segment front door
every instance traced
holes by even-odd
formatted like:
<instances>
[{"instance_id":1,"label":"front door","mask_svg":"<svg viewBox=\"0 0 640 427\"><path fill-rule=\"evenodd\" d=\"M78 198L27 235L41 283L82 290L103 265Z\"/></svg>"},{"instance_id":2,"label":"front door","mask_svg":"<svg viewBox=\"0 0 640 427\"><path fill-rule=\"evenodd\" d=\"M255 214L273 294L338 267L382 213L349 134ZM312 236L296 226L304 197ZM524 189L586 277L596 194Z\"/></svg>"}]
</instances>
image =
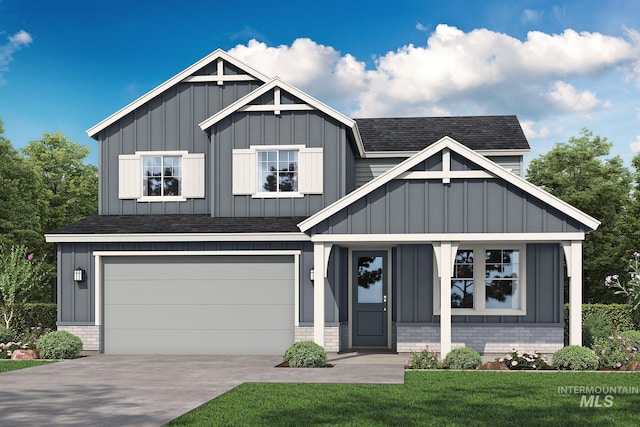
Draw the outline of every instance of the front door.
<instances>
[{"instance_id":1,"label":"front door","mask_svg":"<svg viewBox=\"0 0 640 427\"><path fill-rule=\"evenodd\" d=\"M352 346L357 347L388 347L388 324L387 293L388 288L387 281L387 251L353 251L353 257L352 296L353 300L352 311Z\"/></svg>"}]
</instances>

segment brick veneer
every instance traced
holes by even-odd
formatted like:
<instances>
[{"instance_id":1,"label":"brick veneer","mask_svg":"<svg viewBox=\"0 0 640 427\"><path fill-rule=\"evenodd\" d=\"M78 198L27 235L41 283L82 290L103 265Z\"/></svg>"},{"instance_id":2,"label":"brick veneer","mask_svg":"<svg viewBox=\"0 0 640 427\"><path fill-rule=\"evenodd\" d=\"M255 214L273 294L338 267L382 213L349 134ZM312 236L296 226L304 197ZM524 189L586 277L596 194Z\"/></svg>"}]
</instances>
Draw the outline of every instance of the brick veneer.
<instances>
[{"instance_id":1,"label":"brick veneer","mask_svg":"<svg viewBox=\"0 0 640 427\"><path fill-rule=\"evenodd\" d=\"M481 353L505 353L514 348L519 350L538 351L542 353L553 353L564 346L564 334L562 325L555 326L493 325L486 326L452 325L452 348L467 346ZM411 324L397 324L397 352L404 352L419 351L428 346L431 351L440 351L440 332L439 325Z\"/></svg>"},{"instance_id":2,"label":"brick veneer","mask_svg":"<svg viewBox=\"0 0 640 427\"><path fill-rule=\"evenodd\" d=\"M77 336L83 341L83 350L90 351L100 351L101 335L101 327L93 325L58 325L56 330L64 330Z\"/></svg>"}]
</instances>

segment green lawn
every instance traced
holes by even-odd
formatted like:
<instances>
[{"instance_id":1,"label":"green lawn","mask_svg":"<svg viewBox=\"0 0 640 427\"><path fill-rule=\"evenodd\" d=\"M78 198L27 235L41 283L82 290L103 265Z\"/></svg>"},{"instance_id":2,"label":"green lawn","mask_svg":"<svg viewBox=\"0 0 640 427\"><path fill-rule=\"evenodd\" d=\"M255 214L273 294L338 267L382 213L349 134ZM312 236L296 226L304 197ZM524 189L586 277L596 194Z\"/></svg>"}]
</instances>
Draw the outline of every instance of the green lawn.
<instances>
[{"instance_id":1,"label":"green lawn","mask_svg":"<svg viewBox=\"0 0 640 427\"><path fill-rule=\"evenodd\" d=\"M5 372L21 369L39 366L51 363L55 363L55 361L47 360L0 360L0 373Z\"/></svg>"},{"instance_id":2,"label":"green lawn","mask_svg":"<svg viewBox=\"0 0 640 427\"><path fill-rule=\"evenodd\" d=\"M168 425L281 426L335 425L346 426L464 426L481 425L504 426L532 426L547 425L570 426L601 425L640 426L640 373L590 372L528 372L414 371L405 373L405 385L343 385L246 383L173 421ZM582 395L558 391L560 386L595 387L635 387L636 391L627 389L627 394L614 394L608 407L581 407ZM606 404L605 392L598 396L598 405Z\"/></svg>"}]
</instances>

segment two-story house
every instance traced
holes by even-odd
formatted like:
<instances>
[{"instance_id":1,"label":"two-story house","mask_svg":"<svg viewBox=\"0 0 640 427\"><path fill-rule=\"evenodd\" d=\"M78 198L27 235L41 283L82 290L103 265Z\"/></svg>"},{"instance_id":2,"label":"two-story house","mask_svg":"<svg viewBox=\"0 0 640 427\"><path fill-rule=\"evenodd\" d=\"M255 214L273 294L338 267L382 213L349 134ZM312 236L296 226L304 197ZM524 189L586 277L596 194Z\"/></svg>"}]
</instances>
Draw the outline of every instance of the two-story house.
<instances>
[{"instance_id":1,"label":"two-story house","mask_svg":"<svg viewBox=\"0 0 640 427\"><path fill-rule=\"evenodd\" d=\"M328 351L368 348L405 352L429 347L444 354L463 344L484 353L500 353L515 348L552 352L563 346L563 285L566 264L570 290L570 343L581 342L582 241L600 222L522 179L523 157L530 149L516 116L351 119L280 79L267 76L218 49L88 130L99 146L99 213L47 235L47 241L58 244L58 328L81 336L85 349L112 354L281 354L294 340L313 339Z\"/></svg>"}]
</instances>

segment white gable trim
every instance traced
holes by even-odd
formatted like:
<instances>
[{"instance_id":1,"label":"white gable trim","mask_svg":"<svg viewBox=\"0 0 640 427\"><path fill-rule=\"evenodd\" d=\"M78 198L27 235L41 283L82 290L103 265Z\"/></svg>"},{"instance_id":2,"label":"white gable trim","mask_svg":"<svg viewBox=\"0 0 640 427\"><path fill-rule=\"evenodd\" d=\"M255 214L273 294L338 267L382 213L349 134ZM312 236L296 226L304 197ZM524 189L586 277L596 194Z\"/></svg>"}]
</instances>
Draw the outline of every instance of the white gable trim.
<instances>
[{"instance_id":1,"label":"white gable trim","mask_svg":"<svg viewBox=\"0 0 640 427\"><path fill-rule=\"evenodd\" d=\"M315 109L324 113L353 130L354 135L360 156L364 156L364 146L357 125L355 121L305 93L281 80L277 77L264 84L264 85L246 95L199 124L200 128L205 131L215 124L237 111L274 111L274 113L288 110L304 110ZM305 104L282 104L278 103L265 106L247 105L252 101L273 89L276 91L281 89L302 100Z\"/></svg>"},{"instance_id":2,"label":"white gable trim","mask_svg":"<svg viewBox=\"0 0 640 427\"><path fill-rule=\"evenodd\" d=\"M316 225L383 185L397 178L401 178L401 175L428 158L441 151L448 149L455 152L476 164L490 173L500 178L562 212L590 228L595 229L600 225L599 221L520 177L508 171L492 161L470 149L449 137L445 136L433 144L352 192L298 224L301 231L305 232Z\"/></svg>"},{"instance_id":3,"label":"white gable trim","mask_svg":"<svg viewBox=\"0 0 640 427\"><path fill-rule=\"evenodd\" d=\"M232 76L223 76L218 75L214 76L212 81L218 81L220 85L224 81L232 81L245 80L248 78L262 82L270 81L270 77L263 74L244 63L234 58L221 49L218 49L174 76L102 121L86 131L89 137L93 137L99 132L160 94L182 81L210 81L208 80L201 80L196 77L191 77L191 75L206 66L217 60L222 60L217 64L221 65L223 60L245 71L248 75ZM204 78L210 76L201 76Z\"/></svg>"}]
</instances>

